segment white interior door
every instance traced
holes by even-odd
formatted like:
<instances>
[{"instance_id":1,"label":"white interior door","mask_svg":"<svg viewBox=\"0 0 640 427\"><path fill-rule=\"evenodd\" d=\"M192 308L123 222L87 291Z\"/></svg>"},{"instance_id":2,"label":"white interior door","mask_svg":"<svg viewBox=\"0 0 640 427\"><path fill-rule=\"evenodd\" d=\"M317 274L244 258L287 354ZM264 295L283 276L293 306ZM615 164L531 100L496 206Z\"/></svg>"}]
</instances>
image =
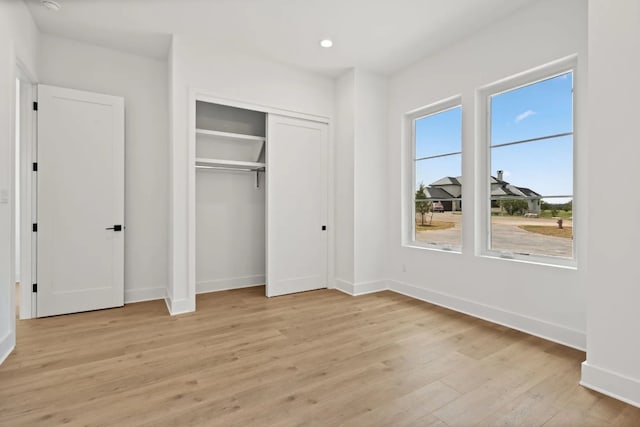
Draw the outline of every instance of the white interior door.
<instances>
[{"instance_id":1,"label":"white interior door","mask_svg":"<svg viewBox=\"0 0 640 427\"><path fill-rule=\"evenodd\" d=\"M269 114L268 118L267 141L267 267L266 293L269 297L327 287L327 170L328 128L326 124Z\"/></svg>"},{"instance_id":2,"label":"white interior door","mask_svg":"<svg viewBox=\"0 0 640 427\"><path fill-rule=\"evenodd\" d=\"M124 99L117 97L49 86L41 84L38 88L37 208L37 317L122 306L124 302Z\"/></svg>"}]
</instances>

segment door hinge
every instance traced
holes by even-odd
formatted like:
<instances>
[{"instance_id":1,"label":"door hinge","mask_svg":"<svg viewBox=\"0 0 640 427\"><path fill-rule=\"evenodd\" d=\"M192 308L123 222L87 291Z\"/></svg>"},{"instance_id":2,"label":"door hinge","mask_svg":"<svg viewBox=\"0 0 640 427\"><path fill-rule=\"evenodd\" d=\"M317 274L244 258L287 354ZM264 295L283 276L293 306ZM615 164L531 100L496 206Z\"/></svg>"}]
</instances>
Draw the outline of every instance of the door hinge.
<instances>
[{"instance_id":1,"label":"door hinge","mask_svg":"<svg viewBox=\"0 0 640 427\"><path fill-rule=\"evenodd\" d=\"M32 291L33 293L37 293L37 283L34 283L32 286Z\"/></svg>"},{"instance_id":2,"label":"door hinge","mask_svg":"<svg viewBox=\"0 0 640 427\"><path fill-rule=\"evenodd\" d=\"M32 226L32 232L37 232L37 223L33 223Z\"/></svg>"},{"instance_id":3,"label":"door hinge","mask_svg":"<svg viewBox=\"0 0 640 427\"><path fill-rule=\"evenodd\" d=\"M326 231L327 227L328 226L324 225L322 227L322 231Z\"/></svg>"},{"instance_id":4,"label":"door hinge","mask_svg":"<svg viewBox=\"0 0 640 427\"><path fill-rule=\"evenodd\" d=\"M34 162L32 166L32 168L33 172L37 172L38 170L38 163L36 162Z\"/></svg>"},{"instance_id":5,"label":"door hinge","mask_svg":"<svg viewBox=\"0 0 640 427\"><path fill-rule=\"evenodd\" d=\"M35 102L34 100L33 105L33 111L38 111L38 102Z\"/></svg>"}]
</instances>

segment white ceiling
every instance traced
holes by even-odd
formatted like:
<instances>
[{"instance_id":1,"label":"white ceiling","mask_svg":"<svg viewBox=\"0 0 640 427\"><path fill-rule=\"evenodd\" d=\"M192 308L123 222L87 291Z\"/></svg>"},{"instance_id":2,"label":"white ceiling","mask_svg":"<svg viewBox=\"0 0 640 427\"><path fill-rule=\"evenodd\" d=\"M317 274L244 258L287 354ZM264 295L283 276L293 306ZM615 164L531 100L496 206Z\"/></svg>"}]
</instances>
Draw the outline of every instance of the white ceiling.
<instances>
[{"instance_id":1,"label":"white ceiling","mask_svg":"<svg viewBox=\"0 0 640 427\"><path fill-rule=\"evenodd\" d=\"M535 0L56 0L64 7L58 12L49 11L40 4L40 0L26 0L40 31L130 52L162 58L166 57L171 33L211 40L218 49L231 49L333 76L350 67L359 67L386 74L392 73L449 44L473 33ZM326 37L334 39L334 47L330 49L319 48L318 41Z\"/></svg>"}]
</instances>

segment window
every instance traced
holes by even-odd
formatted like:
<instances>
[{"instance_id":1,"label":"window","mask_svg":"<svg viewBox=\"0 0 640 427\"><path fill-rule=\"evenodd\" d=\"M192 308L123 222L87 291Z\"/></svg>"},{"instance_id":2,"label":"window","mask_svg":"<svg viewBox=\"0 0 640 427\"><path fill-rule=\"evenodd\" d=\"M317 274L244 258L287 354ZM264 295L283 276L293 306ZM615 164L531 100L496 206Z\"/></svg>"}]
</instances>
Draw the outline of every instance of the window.
<instances>
[{"instance_id":1,"label":"window","mask_svg":"<svg viewBox=\"0 0 640 427\"><path fill-rule=\"evenodd\" d=\"M418 111L410 116L413 139L413 169L411 222L412 226L412 242L420 246L433 247L450 250L460 250L462 243L461 232L462 212L461 141L462 111L459 98L454 98Z\"/></svg>"},{"instance_id":2,"label":"window","mask_svg":"<svg viewBox=\"0 0 640 427\"><path fill-rule=\"evenodd\" d=\"M566 67L548 67L541 71L547 75L525 75L509 81L486 93L488 115L489 179L489 228L488 250L504 257L529 259L534 256L574 259L573 230L573 148L574 144L573 125L573 69Z\"/></svg>"}]
</instances>

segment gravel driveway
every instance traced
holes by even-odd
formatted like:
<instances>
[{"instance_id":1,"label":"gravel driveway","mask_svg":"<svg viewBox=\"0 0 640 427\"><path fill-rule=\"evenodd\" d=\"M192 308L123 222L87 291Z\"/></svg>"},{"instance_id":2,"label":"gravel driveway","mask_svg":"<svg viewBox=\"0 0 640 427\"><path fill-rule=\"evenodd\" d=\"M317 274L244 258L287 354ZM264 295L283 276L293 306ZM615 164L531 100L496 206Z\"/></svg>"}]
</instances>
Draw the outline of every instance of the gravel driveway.
<instances>
[{"instance_id":1,"label":"gravel driveway","mask_svg":"<svg viewBox=\"0 0 640 427\"><path fill-rule=\"evenodd\" d=\"M557 220L550 218L527 218L515 216L511 217L492 216L492 249L499 251L513 252L564 257L572 257L573 243L572 239L544 235L523 230L517 226L524 225L541 225L557 227ZM416 238L420 241L461 246L461 215L456 215L449 212L436 213L432 216L434 221L454 222L454 227L446 230L424 231L418 231ZM564 220L563 226L572 226L572 220Z\"/></svg>"}]
</instances>

